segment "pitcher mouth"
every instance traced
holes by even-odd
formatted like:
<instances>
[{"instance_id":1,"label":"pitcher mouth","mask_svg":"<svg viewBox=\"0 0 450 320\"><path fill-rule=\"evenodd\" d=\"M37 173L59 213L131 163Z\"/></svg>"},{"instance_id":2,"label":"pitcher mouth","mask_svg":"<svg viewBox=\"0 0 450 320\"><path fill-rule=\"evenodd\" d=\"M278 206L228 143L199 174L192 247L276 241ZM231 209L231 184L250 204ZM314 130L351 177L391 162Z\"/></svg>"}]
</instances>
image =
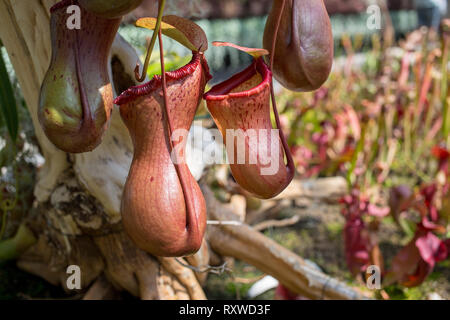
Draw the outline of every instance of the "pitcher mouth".
<instances>
[{"instance_id":1,"label":"pitcher mouth","mask_svg":"<svg viewBox=\"0 0 450 320\"><path fill-rule=\"evenodd\" d=\"M271 84L272 73L262 57L261 57L253 61L253 62L249 67L225 81L216 85L204 95L204 99L208 101L218 101L233 98L249 97L259 93ZM256 86L248 90L237 92L230 92L235 88L254 77L258 72L262 77L262 81Z\"/></svg>"},{"instance_id":2,"label":"pitcher mouth","mask_svg":"<svg viewBox=\"0 0 450 320\"><path fill-rule=\"evenodd\" d=\"M194 72L200 65L203 67L206 78L206 81L209 81L212 77L209 72L209 68L207 63L202 53L198 52L193 52L193 56L190 62L181 68L174 71L166 72L166 76L168 85L172 82L182 79L194 73ZM162 83L161 75L155 75L150 81L144 84L136 86L131 87L119 95L113 102L117 105L122 105L131 102L139 97L144 96L149 94L153 91L161 87Z\"/></svg>"}]
</instances>

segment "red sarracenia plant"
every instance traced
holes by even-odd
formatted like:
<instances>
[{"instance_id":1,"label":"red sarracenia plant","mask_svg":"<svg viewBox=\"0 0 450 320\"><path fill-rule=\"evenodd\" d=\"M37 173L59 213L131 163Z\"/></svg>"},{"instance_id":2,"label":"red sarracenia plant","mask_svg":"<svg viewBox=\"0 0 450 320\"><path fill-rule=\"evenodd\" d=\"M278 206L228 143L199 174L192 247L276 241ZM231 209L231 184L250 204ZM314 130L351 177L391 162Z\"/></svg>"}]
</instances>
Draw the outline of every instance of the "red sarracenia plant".
<instances>
[{"instance_id":1,"label":"red sarracenia plant","mask_svg":"<svg viewBox=\"0 0 450 320\"><path fill-rule=\"evenodd\" d=\"M423 199L421 206L417 206L417 208L421 213L423 217L429 217L433 222L437 222L440 218L440 213L444 216L449 216L450 213L447 212L449 203L448 202L448 198L450 195L450 184L448 179L449 173L450 152L446 149L440 146L436 146L432 148L431 154L438 160L438 171L436 179L433 183L423 186L420 190L420 194Z\"/></svg>"},{"instance_id":2,"label":"red sarracenia plant","mask_svg":"<svg viewBox=\"0 0 450 320\"><path fill-rule=\"evenodd\" d=\"M389 206L391 210L391 214L395 221L400 225L400 219L402 214L406 212L411 206L415 198L413 191L408 186L404 185L400 185L392 188L389 193Z\"/></svg>"},{"instance_id":3,"label":"red sarracenia plant","mask_svg":"<svg viewBox=\"0 0 450 320\"><path fill-rule=\"evenodd\" d=\"M446 175L450 174L449 173L450 153L450 151L445 148L438 146L436 146L432 148L432 153L434 157L438 159L438 169Z\"/></svg>"},{"instance_id":4,"label":"red sarracenia plant","mask_svg":"<svg viewBox=\"0 0 450 320\"><path fill-rule=\"evenodd\" d=\"M439 213L439 209L436 203L439 192L447 192L447 185L440 191L437 183L423 186L415 197L404 186L395 188L391 194L391 206L398 212L410 209L418 211L421 217L421 221L417 224L414 238L402 249L397 254L393 260L391 269L386 275L385 283L388 285L397 282L407 287L413 287L422 284L434 268L436 263L445 260L449 254L447 243L436 236L435 233L445 233L445 228L437 223L440 217ZM440 207L443 214L445 210L445 205ZM395 202L394 197L399 197Z\"/></svg>"},{"instance_id":5,"label":"red sarracenia plant","mask_svg":"<svg viewBox=\"0 0 450 320\"><path fill-rule=\"evenodd\" d=\"M420 190L420 194L423 198L423 201L426 208L426 209L425 213L423 213L424 217L426 214L431 220L432 221L436 222L439 218L439 214L438 209L435 204L435 198L437 194L438 188L436 184L432 184L430 185L425 186Z\"/></svg>"},{"instance_id":6,"label":"red sarracenia plant","mask_svg":"<svg viewBox=\"0 0 450 320\"><path fill-rule=\"evenodd\" d=\"M66 24L69 16L66 12L67 6L79 3L74 0L63 0L51 8L51 26L52 54L51 63L41 87L38 112L39 121L48 139L60 149L67 152L75 153L91 151L100 143L103 134L107 127L113 105L113 94L107 70L108 54L121 20L100 18L81 8L81 29L69 29Z\"/></svg>"},{"instance_id":7,"label":"red sarracenia plant","mask_svg":"<svg viewBox=\"0 0 450 320\"><path fill-rule=\"evenodd\" d=\"M448 250L445 242L438 238L433 232L443 228L425 219L418 224L415 236L404 248L400 250L393 260L391 270L386 276L386 284L397 282L407 287L413 287L421 284L428 276L434 268L436 263L445 260L448 256Z\"/></svg>"},{"instance_id":8,"label":"red sarracenia plant","mask_svg":"<svg viewBox=\"0 0 450 320\"><path fill-rule=\"evenodd\" d=\"M374 262L374 251L377 247L376 244L371 241L369 230L363 219L364 215L368 215L381 218L387 216L389 213L389 208L381 208L376 206L363 196L358 189L353 189L350 195L344 197L340 202L344 205L342 212L346 220L346 223L344 228L345 250L347 265L354 276L366 271L367 267Z\"/></svg>"}]
</instances>

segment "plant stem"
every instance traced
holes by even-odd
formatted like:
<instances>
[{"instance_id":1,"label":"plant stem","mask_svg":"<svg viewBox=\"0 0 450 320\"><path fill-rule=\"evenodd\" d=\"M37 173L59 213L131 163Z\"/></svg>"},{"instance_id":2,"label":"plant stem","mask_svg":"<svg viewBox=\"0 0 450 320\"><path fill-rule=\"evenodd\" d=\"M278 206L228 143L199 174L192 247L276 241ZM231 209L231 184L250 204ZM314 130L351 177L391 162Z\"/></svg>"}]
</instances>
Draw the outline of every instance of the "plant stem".
<instances>
[{"instance_id":1,"label":"plant stem","mask_svg":"<svg viewBox=\"0 0 450 320\"><path fill-rule=\"evenodd\" d=\"M442 73L441 92L441 96L443 111L443 120L442 131L443 137L446 141L447 147L450 147L450 119L448 99L448 73L449 51L450 35L448 34L450 31L446 30L443 32L442 49Z\"/></svg>"},{"instance_id":2,"label":"plant stem","mask_svg":"<svg viewBox=\"0 0 450 320\"><path fill-rule=\"evenodd\" d=\"M157 37L159 32L161 28L161 24L165 5L166 0L160 0L159 4L157 22L150 43L148 47L146 56L141 76L139 73L139 64L136 65L135 70L135 77L138 82L142 82L145 80L147 71L152 54Z\"/></svg>"},{"instance_id":3,"label":"plant stem","mask_svg":"<svg viewBox=\"0 0 450 320\"><path fill-rule=\"evenodd\" d=\"M37 242L37 240L32 232L23 223L19 228L16 234L13 238L7 239L3 241L0 241L0 262L5 261L12 260L17 258L25 251L30 247Z\"/></svg>"},{"instance_id":4,"label":"plant stem","mask_svg":"<svg viewBox=\"0 0 450 320\"><path fill-rule=\"evenodd\" d=\"M160 52L161 76L163 95L163 100L164 104L163 111L167 126L167 137L171 156L181 187L185 201L185 205L187 217L186 222L186 228L191 230L194 234L199 234L199 227L197 221L193 199L192 188L188 186L187 182L188 178L186 174L186 170L181 170L177 152L173 152L174 148L172 139L173 127L169 112L169 106L167 88L167 82L165 70L164 53L161 29L158 33Z\"/></svg>"},{"instance_id":5,"label":"plant stem","mask_svg":"<svg viewBox=\"0 0 450 320\"><path fill-rule=\"evenodd\" d=\"M271 72L273 70L274 58L276 49L276 45L279 29L281 22L282 16L285 6L286 0L282 0L281 8L280 9L278 18L277 16L277 21L276 26L274 31L274 35L273 39L272 44L270 55L270 68Z\"/></svg>"},{"instance_id":6,"label":"plant stem","mask_svg":"<svg viewBox=\"0 0 450 320\"><path fill-rule=\"evenodd\" d=\"M287 180L287 184L290 183L295 173L295 168L294 163L290 149L285 136L281 128L281 122L279 118L274 90L273 85L273 77L271 77L271 87L270 85L271 94L272 106L275 118L276 125L279 131L279 135L286 155L287 165L289 173L289 176ZM277 22L274 33L270 55L270 71L272 72L273 69L274 59L276 48L276 44L278 36L278 33L286 1L287 0L282 0L280 12L277 18Z\"/></svg>"},{"instance_id":7,"label":"plant stem","mask_svg":"<svg viewBox=\"0 0 450 320\"><path fill-rule=\"evenodd\" d=\"M353 178L353 174L356 168L357 163L359 156L363 150L364 146L367 128L368 124L365 121L362 125L361 132L361 136L359 141L358 142L351 161L350 167L347 174L347 181L349 189L351 189L354 183Z\"/></svg>"}]
</instances>

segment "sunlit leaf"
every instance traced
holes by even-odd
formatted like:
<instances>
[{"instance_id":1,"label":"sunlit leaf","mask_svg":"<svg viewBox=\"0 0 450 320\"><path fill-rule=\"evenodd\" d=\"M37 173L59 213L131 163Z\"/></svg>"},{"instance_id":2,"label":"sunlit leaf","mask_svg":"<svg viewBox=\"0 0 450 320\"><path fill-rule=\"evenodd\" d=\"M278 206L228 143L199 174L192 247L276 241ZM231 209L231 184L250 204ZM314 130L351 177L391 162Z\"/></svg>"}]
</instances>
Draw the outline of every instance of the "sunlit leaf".
<instances>
[{"instance_id":1,"label":"sunlit leaf","mask_svg":"<svg viewBox=\"0 0 450 320\"><path fill-rule=\"evenodd\" d=\"M189 49L196 52L203 52L207 50L208 46L207 37L203 30L195 23L193 21L172 15L162 17L161 30L162 34L175 40ZM156 18L142 18L136 21L136 26L154 30L156 26L157 20Z\"/></svg>"}]
</instances>

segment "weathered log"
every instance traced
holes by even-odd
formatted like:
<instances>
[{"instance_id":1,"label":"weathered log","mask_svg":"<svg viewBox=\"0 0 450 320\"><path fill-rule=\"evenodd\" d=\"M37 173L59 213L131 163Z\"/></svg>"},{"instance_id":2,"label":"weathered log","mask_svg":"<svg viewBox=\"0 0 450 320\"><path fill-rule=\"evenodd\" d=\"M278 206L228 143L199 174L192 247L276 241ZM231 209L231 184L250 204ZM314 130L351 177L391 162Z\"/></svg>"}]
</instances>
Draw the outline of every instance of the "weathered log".
<instances>
[{"instance_id":1,"label":"weathered log","mask_svg":"<svg viewBox=\"0 0 450 320\"><path fill-rule=\"evenodd\" d=\"M117 292L110 282L106 279L107 278L103 275L99 277L89 289L86 293L83 298L83 300L111 300L117 297Z\"/></svg>"},{"instance_id":2,"label":"weathered log","mask_svg":"<svg viewBox=\"0 0 450 320\"><path fill-rule=\"evenodd\" d=\"M292 205L292 201L303 206L309 206L315 202L319 202L335 203L347 193L347 184L344 178L340 177L332 177L330 178L325 178L306 180L295 179L291 183L282 193L272 200L262 202L259 208L247 211L246 222L251 225L258 224L270 219L276 219L279 213L284 207Z\"/></svg>"},{"instance_id":3,"label":"weathered log","mask_svg":"<svg viewBox=\"0 0 450 320\"><path fill-rule=\"evenodd\" d=\"M231 225L209 225L208 230L208 240L213 250L222 255L234 257L255 266L262 271L276 278L291 291L312 299L365 299L366 297L354 289L310 267L303 259L247 225L243 224L239 226ZM238 220L237 216L230 210L226 208L215 198L209 187L203 184L201 187L205 198L210 219L222 221L234 221Z\"/></svg>"},{"instance_id":4,"label":"weathered log","mask_svg":"<svg viewBox=\"0 0 450 320\"><path fill-rule=\"evenodd\" d=\"M303 198L334 202L346 194L347 188L347 184L345 179L341 177L333 177L329 178L325 178L309 180L295 180L279 195L272 200L280 200L287 199L294 200L299 198Z\"/></svg>"}]
</instances>

